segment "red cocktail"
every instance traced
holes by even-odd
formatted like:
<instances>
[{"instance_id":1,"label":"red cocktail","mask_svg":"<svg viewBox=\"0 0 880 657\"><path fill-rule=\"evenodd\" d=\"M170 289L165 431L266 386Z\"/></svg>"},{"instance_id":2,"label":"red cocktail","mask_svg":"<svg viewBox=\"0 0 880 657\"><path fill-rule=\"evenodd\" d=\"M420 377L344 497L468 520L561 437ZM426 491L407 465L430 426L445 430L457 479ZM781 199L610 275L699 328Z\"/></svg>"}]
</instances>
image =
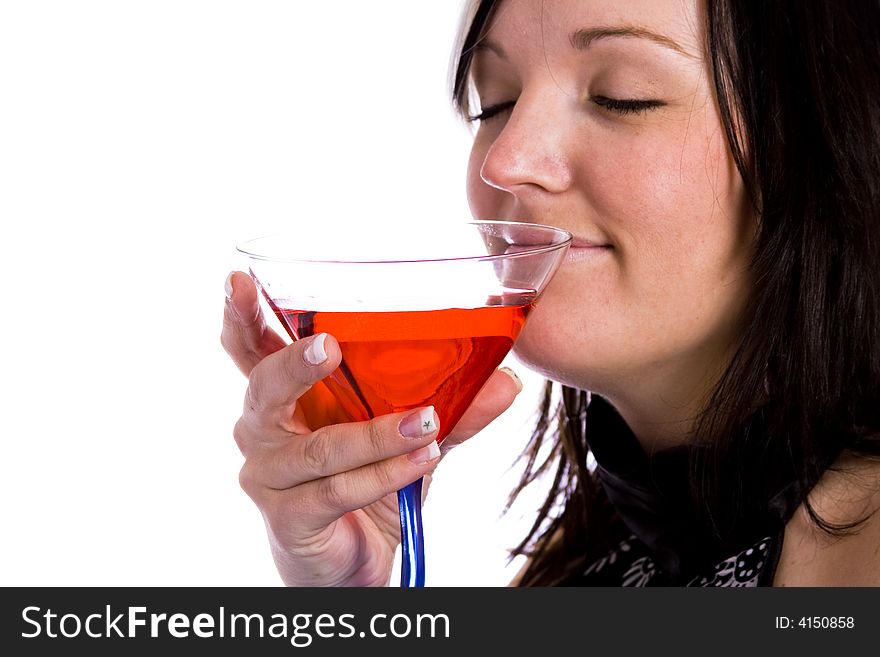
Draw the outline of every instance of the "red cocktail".
<instances>
[{"instance_id":1,"label":"red cocktail","mask_svg":"<svg viewBox=\"0 0 880 657\"><path fill-rule=\"evenodd\" d=\"M509 351L520 331L531 307L534 294L521 293L502 298L499 304L467 309L455 308L427 311L347 312L316 312L272 307L293 340L324 332L333 335L340 344L343 360L338 370L325 382L335 396L347 416L356 421L365 420L380 415L433 404L440 419L439 443L452 430L476 394Z\"/></svg>"}]
</instances>

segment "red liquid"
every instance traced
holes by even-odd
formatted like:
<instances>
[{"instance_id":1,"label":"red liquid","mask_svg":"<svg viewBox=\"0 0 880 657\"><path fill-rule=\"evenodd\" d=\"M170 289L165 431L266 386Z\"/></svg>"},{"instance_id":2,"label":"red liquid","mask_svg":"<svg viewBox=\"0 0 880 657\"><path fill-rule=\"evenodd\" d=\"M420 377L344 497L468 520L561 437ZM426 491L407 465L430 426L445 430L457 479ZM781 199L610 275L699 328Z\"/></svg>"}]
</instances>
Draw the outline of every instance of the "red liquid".
<instances>
[{"instance_id":1,"label":"red liquid","mask_svg":"<svg viewBox=\"0 0 880 657\"><path fill-rule=\"evenodd\" d=\"M498 305L469 309L449 309L430 311L375 312L313 312L272 307L294 340L325 332L335 337L341 346L343 362L325 382L348 417L354 420L365 420L379 415L433 404L440 419L439 442L452 430L476 394L507 354L524 324L533 296L511 295L507 300L517 305Z\"/></svg>"}]
</instances>

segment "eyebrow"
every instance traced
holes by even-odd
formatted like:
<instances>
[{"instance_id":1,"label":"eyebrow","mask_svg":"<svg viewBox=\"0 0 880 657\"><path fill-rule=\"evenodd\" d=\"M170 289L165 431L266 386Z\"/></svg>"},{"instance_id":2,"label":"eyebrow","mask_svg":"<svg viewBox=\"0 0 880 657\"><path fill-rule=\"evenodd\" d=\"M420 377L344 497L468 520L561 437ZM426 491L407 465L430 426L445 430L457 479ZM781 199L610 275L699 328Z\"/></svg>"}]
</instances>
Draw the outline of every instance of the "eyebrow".
<instances>
[{"instance_id":1,"label":"eyebrow","mask_svg":"<svg viewBox=\"0 0 880 657\"><path fill-rule=\"evenodd\" d=\"M578 29L569 36L569 40L573 47L579 50L585 50L598 40L617 37L646 39L668 48L682 55L693 58L695 56L688 52L672 39L664 35L653 32L645 28L634 26L600 26L589 28Z\"/></svg>"}]
</instances>

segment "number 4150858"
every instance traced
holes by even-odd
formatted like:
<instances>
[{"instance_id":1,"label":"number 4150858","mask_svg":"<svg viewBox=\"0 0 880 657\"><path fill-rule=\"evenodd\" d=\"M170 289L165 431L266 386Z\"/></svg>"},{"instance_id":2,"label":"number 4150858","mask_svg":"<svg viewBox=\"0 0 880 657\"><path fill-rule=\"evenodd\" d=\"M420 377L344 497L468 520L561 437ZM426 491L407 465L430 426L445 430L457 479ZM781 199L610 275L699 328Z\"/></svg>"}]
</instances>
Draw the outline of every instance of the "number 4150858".
<instances>
[{"instance_id":1,"label":"number 4150858","mask_svg":"<svg viewBox=\"0 0 880 657\"><path fill-rule=\"evenodd\" d=\"M775 629L782 629L796 628L807 629L850 629L854 628L854 617L848 616L807 616L796 618L781 616L775 617Z\"/></svg>"}]
</instances>

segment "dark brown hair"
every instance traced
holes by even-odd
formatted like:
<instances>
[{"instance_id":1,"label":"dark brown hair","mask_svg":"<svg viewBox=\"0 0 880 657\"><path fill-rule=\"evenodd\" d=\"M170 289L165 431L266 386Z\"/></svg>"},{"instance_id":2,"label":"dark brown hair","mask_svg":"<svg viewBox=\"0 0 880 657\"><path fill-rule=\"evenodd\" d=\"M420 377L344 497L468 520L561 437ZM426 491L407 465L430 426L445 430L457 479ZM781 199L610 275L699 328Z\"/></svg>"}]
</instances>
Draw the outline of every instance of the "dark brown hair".
<instances>
[{"instance_id":1,"label":"dark brown hair","mask_svg":"<svg viewBox=\"0 0 880 657\"><path fill-rule=\"evenodd\" d=\"M743 478L749 453L773 454L776 461L765 467L788 467L800 485L800 499L819 526L832 533L850 531L859 524L836 526L823 521L808 504L807 493L822 471L825 456L842 452L880 455L880 189L880 4L877 0L706 0L706 50L714 77L715 91L731 152L759 221L751 265L754 281L742 335L734 354L695 427L695 444L706 445L691 462L692 497L710 510L723 498L735 506L747 493ZM562 386L555 409L549 382L528 451L524 473L510 500L540 476L553 472L548 496L526 538L511 552L532 557L521 584L551 585L607 550L606 538L615 519L593 474L586 469L589 441L583 430L588 394ZM481 0L467 31L454 70L453 99L460 112L467 109L473 49L485 32L501 0ZM760 408L762 432L748 432L756 413L756 391L768 390L770 400ZM721 539L730 528L717 526Z\"/></svg>"}]
</instances>

